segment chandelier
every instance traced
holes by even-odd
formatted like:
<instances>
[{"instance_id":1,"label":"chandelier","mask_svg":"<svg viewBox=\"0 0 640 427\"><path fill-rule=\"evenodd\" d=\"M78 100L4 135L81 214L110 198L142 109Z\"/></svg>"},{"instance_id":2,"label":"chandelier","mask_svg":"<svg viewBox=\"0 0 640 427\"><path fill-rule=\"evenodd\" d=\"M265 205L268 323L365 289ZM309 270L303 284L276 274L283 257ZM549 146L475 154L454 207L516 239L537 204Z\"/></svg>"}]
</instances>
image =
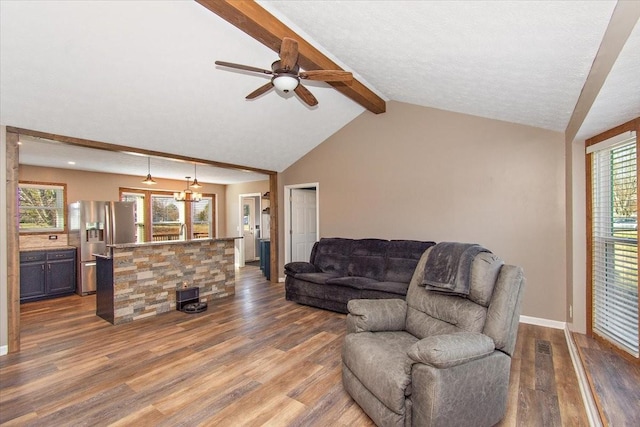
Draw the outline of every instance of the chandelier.
<instances>
[{"instance_id":1,"label":"chandelier","mask_svg":"<svg viewBox=\"0 0 640 427\"><path fill-rule=\"evenodd\" d=\"M174 192L174 198L176 201L189 202L198 202L202 200L202 194L191 190L190 180L190 176L187 176L186 179L187 184L187 188L180 192Z\"/></svg>"}]
</instances>

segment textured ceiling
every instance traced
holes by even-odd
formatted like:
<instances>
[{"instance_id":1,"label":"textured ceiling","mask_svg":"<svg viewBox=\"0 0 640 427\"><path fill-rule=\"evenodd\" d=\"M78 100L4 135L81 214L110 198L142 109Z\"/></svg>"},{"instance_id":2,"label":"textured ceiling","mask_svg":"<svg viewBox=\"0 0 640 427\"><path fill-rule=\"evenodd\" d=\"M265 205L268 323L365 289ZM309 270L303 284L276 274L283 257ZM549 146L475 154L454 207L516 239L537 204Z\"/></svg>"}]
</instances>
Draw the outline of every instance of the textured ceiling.
<instances>
[{"instance_id":1,"label":"textured ceiling","mask_svg":"<svg viewBox=\"0 0 640 427\"><path fill-rule=\"evenodd\" d=\"M1 1L0 20L1 123L6 125L93 140L278 171L283 170L365 110L324 83L311 83L307 85L319 101L318 107L309 108L294 96L282 96L273 91L253 101L247 101L243 97L267 81L266 77L218 69L214 60L224 60L268 68L278 55L195 2L144 1L70 2L44 1L11 2Z\"/></svg>"},{"instance_id":2,"label":"textured ceiling","mask_svg":"<svg viewBox=\"0 0 640 427\"><path fill-rule=\"evenodd\" d=\"M576 140L583 140L640 116L640 24L637 24L619 56L585 120L584 124L576 136Z\"/></svg>"},{"instance_id":3,"label":"textured ceiling","mask_svg":"<svg viewBox=\"0 0 640 427\"><path fill-rule=\"evenodd\" d=\"M361 1L268 1L261 4L276 9L300 27L313 39L344 62L389 99L560 131L565 130L615 5L615 1L587 2L565 1L369 1L364 8Z\"/></svg>"},{"instance_id":4,"label":"textured ceiling","mask_svg":"<svg viewBox=\"0 0 640 427\"><path fill-rule=\"evenodd\" d=\"M0 6L0 124L270 170L282 171L364 111L362 107L323 83L307 83L320 104L311 109L294 96L285 96L272 91L250 102L243 97L266 82L265 76L216 68L215 59L268 68L278 55L200 5L190 1L75 1L1 1ZM616 1L408 1L260 1L261 5L362 81L383 98L555 130L565 131L615 5ZM577 136L587 138L640 114L638 82L640 42L638 24ZM229 180L249 180L240 175Z\"/></svg>"}]
</instances>

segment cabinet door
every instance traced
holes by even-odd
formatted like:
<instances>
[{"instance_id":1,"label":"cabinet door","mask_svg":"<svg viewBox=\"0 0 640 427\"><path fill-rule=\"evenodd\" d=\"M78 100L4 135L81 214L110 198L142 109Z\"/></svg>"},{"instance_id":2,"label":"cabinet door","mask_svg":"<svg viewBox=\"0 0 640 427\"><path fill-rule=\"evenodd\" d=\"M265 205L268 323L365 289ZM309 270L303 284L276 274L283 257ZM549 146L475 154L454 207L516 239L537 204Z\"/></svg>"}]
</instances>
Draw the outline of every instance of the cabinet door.
<instances>
[{"instance_id":1,"label":"cabinet door","mask_svg":"<svg viewBox=\"0 0 640 427\"><path fill-rule=\"evenodd\" d=\"M47 287L47 294L69 293L75 291L76 285L76 264L74 259L65 259L67 260L51 261L47 261Z\"/></svg>"},{"instance_id":2,"label":"cabinet door","mask_svg":"<svg viewBox=\"0 0 640 427\"><path fill-rule=\"evenodd\" d=\"M35 263L21 263L20 268L20 297L21 301L29 300L29 299L41 297L45 295L45 262L37 262Z\"/></svg>"}]
</instances>

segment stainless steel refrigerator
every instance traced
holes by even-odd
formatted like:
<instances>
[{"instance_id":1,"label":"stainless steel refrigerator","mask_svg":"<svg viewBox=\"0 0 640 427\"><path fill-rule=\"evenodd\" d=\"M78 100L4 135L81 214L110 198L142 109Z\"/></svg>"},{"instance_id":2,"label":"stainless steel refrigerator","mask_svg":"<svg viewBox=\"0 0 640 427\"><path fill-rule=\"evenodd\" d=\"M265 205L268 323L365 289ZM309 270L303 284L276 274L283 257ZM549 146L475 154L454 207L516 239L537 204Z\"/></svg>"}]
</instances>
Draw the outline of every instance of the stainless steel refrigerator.
<instances>
[{"instance_id":1,"label":"stainless steel refrigerator","mask_svg":"<svg viewBox=\"0 0 640 427\"><path fill-rule=\"evenodd\" d=\"M135 202L79 201L70 204L68 212L69 218L69 245L77 247L78 254L77 279L77 286L76 291L80 296L96 292L96 262L94 254L105 254L107 250L106 244L129 243L136 242L135 209Z\"/></svg>"}]
</instances>

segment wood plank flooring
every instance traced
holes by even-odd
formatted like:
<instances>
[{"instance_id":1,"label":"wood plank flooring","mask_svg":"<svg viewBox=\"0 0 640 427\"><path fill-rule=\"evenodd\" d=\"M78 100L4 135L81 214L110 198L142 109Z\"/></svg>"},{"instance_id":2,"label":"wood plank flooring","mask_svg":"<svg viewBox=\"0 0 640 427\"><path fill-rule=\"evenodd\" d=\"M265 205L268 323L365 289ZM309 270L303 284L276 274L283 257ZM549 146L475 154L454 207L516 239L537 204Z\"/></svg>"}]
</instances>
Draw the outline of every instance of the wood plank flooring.
<instances>
[{"instance_id":1,"label":"wood plank flooring","mask_svg":"<svg viewBox=\"0 0 640 427\"><path fill-rule=\"evenodd\" d=\"M574 333L573 337L579 352L601 418L604 426L640 426L640 366L630 362L586 335Z\"/></svg>"},{"instance_id":2,"label":"wood plank flooring","mask_svg":"<svg viewBox=\"0 0 640 427\"><path fill-rule=\"evenodd\" d=\"M210 304L207 312L196 314L174 312L116 327L95 316L95 297L73 296L21 305L22 352L0 357L0 425L40 426L86 425L97 426L162 426L185 425L256 426L373 426L372 422L344 391L341 383L340 350L344 336L345 315L308 307L285 301L283 284L272 284L264 280L257 267L244 267L237 275L236 295ZM508 413L499 426L580 426L588 424L562 331L522 324L512 365Z\"/></svg>"}]
</instances>

